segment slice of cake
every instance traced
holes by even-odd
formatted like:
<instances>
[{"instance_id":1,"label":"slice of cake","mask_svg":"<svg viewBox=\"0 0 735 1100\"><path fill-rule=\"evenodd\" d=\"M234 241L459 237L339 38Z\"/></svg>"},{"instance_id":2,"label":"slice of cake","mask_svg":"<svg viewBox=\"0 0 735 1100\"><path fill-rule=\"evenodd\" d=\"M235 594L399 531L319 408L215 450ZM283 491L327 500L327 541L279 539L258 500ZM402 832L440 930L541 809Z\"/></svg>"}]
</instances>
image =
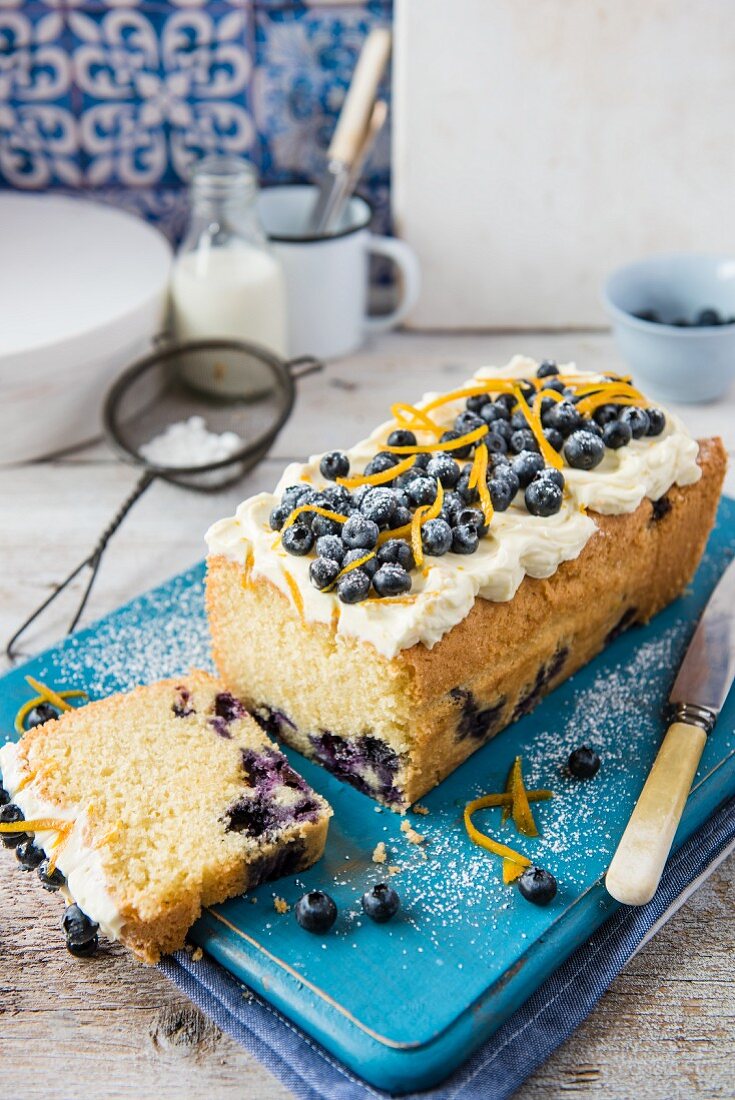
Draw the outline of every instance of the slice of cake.
<instances>
[{"instance_id":1,"label":"slice of cake","mask_svg":"<svg viewBox=\"0 0 735 1100\"><path fill-rule=\"evenodd\" d=\"M18 821L18 832L2 831L7 846L21 843L37 851L21 850L22 863L36 865L41 848L49 858L37 869L46 888L59 887L106 936L121 940L146 962L156 963L161 954L183 947L186 932L205 906L215 904L277 876L295 873L313 864L323 852L331 809L290 766L239 701L206 672L194 671L184 678L165 681L95 702L27 731L18 743L0 748L1 782L10 801L0 815L5 822ZM22 833L24 818L33 836Z\"/></svg>"},{"instance_id":2,"label":"slice of cake","mask_svg":"<svg viewBox=\"0 0 735 1100\"><path fill-rule=\"evenodd\" d=\"M391 419L349 452L328 452L287 468L274 494L262 493L242 503L234 517L216 523L208 533L208 606L216 664L224 681L259 714L267 729L369 795L399 810L418 799L504 726L529 712L544 694L588 661L624 628L645 621L682 592L697 566L716 512L726 461L720 440L694 441L676 416L653 406L629 379L516 357L505 369L482 369L454 393L428 395L415 406L394 405Z\"/></svg>"}]
</instances>

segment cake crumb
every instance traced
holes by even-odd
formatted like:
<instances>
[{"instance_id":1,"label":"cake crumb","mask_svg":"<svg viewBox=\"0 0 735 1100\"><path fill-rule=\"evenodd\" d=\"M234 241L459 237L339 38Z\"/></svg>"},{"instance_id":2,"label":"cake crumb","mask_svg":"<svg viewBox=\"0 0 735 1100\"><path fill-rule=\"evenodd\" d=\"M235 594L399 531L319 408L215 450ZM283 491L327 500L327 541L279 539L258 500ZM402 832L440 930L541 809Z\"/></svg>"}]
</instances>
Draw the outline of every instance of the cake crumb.
<instances>
[{"instance_id":1,"label":"cake crumb","mask_svg":"<svg viewBox=\"0 0 735 1100\"><path fill-rule=\"evenodd\" d=\"M400 873L402 868L398 865L393 865L388 867L388 875L392 876Z\"/></svg>"},{"instance_id":2,"label":"cake crumb","mask_svg":"<svg viewBox=\"0 0 735 1100\"><path fill-rule=\"evenodd\" d=\"M285 899L279 896L276 896L273 903L275 911L281 914L285 914L290 910L290 906Z\"/></svg>"},{"instance_id":3,"label":"cake crumb","mask_svg":"<svg viewBox=\"0 0 735 1100\"><path fill-rule=\"evenodd\" d=\"M387 855L386 846L384 841L380 841L376 846L372 854L372 862L381 864L385 863L387 859Z\"/></svg>"},{"instance_id":4,"label":"cake crumb","mask_svg":"<svg viewBox=\"0 0 735 1100\"><path fill-rule=\"evenodd\" d=\"M203 951L201 947L197 947L193 952L191 957L193 962L199 962L203 957Z\"/></svg>"},{"instance_id":5,"label":"cake crumb","mask_svg":"<svg viewBox=\"0 0 735 1100\"><path fill-rule=\"evenodd\" d=\"M400 828L410 843L418 845L423 843L425 839L424 835L420 834L414 830L409 821L405 820L401 823Z\"/></svg>"},{"instance_id":6,"label":"cake crumb","mask_svg":"<svg viewBox=\"0 0 735 1100\"><path fill-rule=\"evenodd\" d=\"M430 812L428 808L419 803L415 803L411 808L411 811L415 814L427 816Z\"/></svg>"}]
</instances>

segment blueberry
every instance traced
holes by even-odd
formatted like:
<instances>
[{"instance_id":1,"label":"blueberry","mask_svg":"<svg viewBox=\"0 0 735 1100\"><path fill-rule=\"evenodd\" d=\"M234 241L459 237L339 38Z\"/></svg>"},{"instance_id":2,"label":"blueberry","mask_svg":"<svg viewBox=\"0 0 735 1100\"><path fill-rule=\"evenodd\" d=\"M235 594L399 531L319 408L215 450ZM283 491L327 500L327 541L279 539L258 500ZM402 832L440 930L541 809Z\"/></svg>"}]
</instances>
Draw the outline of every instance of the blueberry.
<instances>
[{"instance_id":1,"label":"blueberry","mask_svg":"<svg viewBox=\"0 0 735 1100\"><path fill-rule=\"evenodd\" d=\"M341 528L341 523L315 513L310 526L314 540L327 535L339 535Z\"/></svg>"},{"instance_id":2,"label":"blueberry","mask_svg":"<svg viewBox=\"0 0 735 1100\"><path fill-rule=\"evenodd\" d=\"M539 472L544 469L545 464L542 456L536 452L525 450L519 453L512 461L511 466L518 480L520 487L525 489Z\"/></svg>"},{"instance_id":3,"label":"blueberry","mask_svg":"<svg viewBox=\"0 0 735 1100\"><path fill-rule=\"evenodd\" d=\"M608 422L619 419L621 406L614 404L606 404L598 407L593 414L594 419L602 428Z\"/></svg>"},{"instance_id":4,"label":"blueberry","mask_svg":"<svg viewBox=\"0 0 735 1100\"><path fill-rule=\"evenodd\" d=\"M457 485L457 492L465 504L473 504L479 500L479 493L476 487L469 488L469 473L463 472Z\"/></svg>"},{"instance_id":5,"label":"blueberry","mask_svg":"<svg viewBox=\"0 0 735 1100\"><path fill-rule=\"evenodd\" d=\"M360 567L347 572L337 583L337 593L342 603L351 604L360 602L366 599L369 593L371 582L370 577Z\"/></svg>"},{"instance_id":6,"label":"blueberry","mask_svg":"<svg viewBox=\"0 0 735 1100\"><path fill-rule=\"evenodd\" d=\"M529 425L528 421L524 412L518 410L512 414L510 421L510 425L513 431L528 429Z\"/></svg>"},{"instance_id":7,"label":"blueberry","mask_svg":"<svg viewBox=\"0 0 735 1100\"><path fill-rule=\"evenodd\" d=\"M450 451L453 457L461 459L469 457L472 450L472 445L468 444L458 448L454 448ZM440 438L440 442L444 443L456 440L465 433L450 429L444 432Z\"/></svg>"},{"instance_id":8,"label":"blueberry","mask_svg":"<svg viewBox=\"0 0 735 1100\"><path fill-rule=\"evenodd\" d=\"M274 507L270 513L269 522L271 529L276 531L280 531L291 513L293 509L282 501L280 504Z\"/></svg>"},{"instance_id":9,"label":"blueberry","mask_svg":"<svg viewBox=\"0 0 735 1100\"><path fill-rule=\"evenodd\" d=\"M510 442L510 450L515 454L519 454L524 451L529 452L539 452L539 446L535 436L530 429L521 429L513 432Z\"/></svg>"},{"instance_id":10,"label":"blueberry","mask_svg":"<svg viewBox=\"0 0 735 1100\"><path fill-rule=\"evenodd\" d=\"M342 540L349 549L363 548L370 551L376 546L380 532L377 524L358 513L353 513L343 525L342 530Z\"/></svg>"},{"instance_id":11,"label":"blueberry","mask_svg":"<svg viewBox=\"0 0 735 1100\"><path fill-rule=\"evenodd\" d=\"M316 588L321 591L328 589L335 581L340 571L341 567L340 562L328 557L318 557L310 563L309 570L309 576L311 584Z\"/></svg>"},{"instance_id":12,"label":"blueberry","mask_svg":"<svg viewBox=\"0 0 735 1100\"><path fill-rule=\"evenodd\" d=\"M517 493L519 487L518 478L513 474L513 479L497 477L491 478L487 483L493 508L496 512L503 512L509 507Z\"/></svg>"},{"instance_id":13,"label":"blueberry","mask_svg":"<svg viewBox=\"0 0 735 1100\"><path fill-rule=\"evenodd\" d=\"M620 420L629 425L634 439L638 439L647 434L649 423L649 418L647 412L643 409L633 406L628 406L623 409L620 415Z\"/></svg>"},{"instance_id":14,"label":"blueberry","mask_svg":"<svg viewBox=\"0 0 735 1100\"><path fill-rule=\"evenodd\" d=\"M309 486L302 483L288 486L284 491L282 495L281 502L283 505L293 509L303 503L308 496L312 495L313 491Z\"/></svg>"},{"instance_id":15,"label":"blueberry","mask_svg":"<svg viewBox=\"0 0 735 1100\"><path fill-rule=\"evenodd\" d=\"M495 400L495 404L505 407L510 413L517 403L517 399L515 395L511 393L506 393L498 396Z\"/></svg>"},{"instance_id":16,"label":"blueberry","mask_svg":"<svg viewBox=\"0 0 735 1100\"><path fill-rule=\"evenodd\" d=\"M25 723L26 730L43 724L48 721L55 719L59 716L58 710L53 706L47 702L41 702L28 713Z\"/></svg>"},{"instance_id":17,"label":"blueberry","mask_svg":"<svg viewBox=\"0 0 735 1100\"><path fill-rule=\"evenodd\" d=\"M564 438L561 433L555 428L544 428L544 437L551 448L552 447L556 451L560 451L564 444Z\"/></svg>"},{"instance_id":18,"label":"blueberry","mask_svg":"<svg viewBox=\"0 0 735 1100\"><path fill-rule=\"evenodd\" d=\"M489 468L493 473L502 468L506 473L511 470L511 466L512 456L491 453L489 456Z\"/></svg>"},{"instance_id":19,"label":"blueberry","mask_svg":"<svg viewBox=\"0 0 735 1100\"><path fill-rule=\"evenodd\" d=\"M483 406L480 415L485 422L490 425L494 425L501 422L508 423L510 419L510 414L507 408L497 402L491 402Z\"/></svg>"},{"instance_id":20,"label":"blueberry","mask_svg":"<svg viewBox=\"0 0 735 1100\"><path fill-rule=\"evenodd\" d=\"M44 858L37 868L37 875L43 887L50 892L56 892L66 881L64 876L60 870L56 867L49 875L49 860Z\"/></svg>"},{"instance_id":21,"label":"blueberry","mask_svg":"<svg viewBox=\"0 0 735 1100\"><path fill-rule=\"evenodd\" d=\"M368 462L364 469L364 473L367 477L378 473L382 473L396 466L401 459L397 456L389 452L379 452Z\"/></svg>"},{"instance_id":22,"label":"blueberry","mask_svg":"<svg viewBox=\"0 0 735 1100\"><path fill-rule=\"evenodd\" d=\"M488 526L485 520L484 513L478 508L465 508L459 514L456 522L456 526L470 525L475 527L480 538L487 534Z\"/></svg>"},{"instance_id":23,"label":"blueberry","mask_svg":"<svg viewBox=\"0 0 735 1100\"><path fill-rule=\"evenodd\" d=\"M320 473L327 480L334 481L339 477L347 477L350 469L350 463L346 453L339 451L333 451L324 455L320 462Z\"/></svg>"},{"instance_id":24,"label":"blueberry","mask_svg":"<svg viewBox=\"0 0 735 1100\"><path fill-rule=\"evenodd\" d=\"M331 485L326 487L322 490L320 495L326 500L329 508L334 511L344 514L349 514L353 507L352 495L346 487L337 485Z\"/></svg>"},{"instance_id":25,"label":"blueberry","mask_svg":"<svg viewBox=\"0 0 735 1100\"><path fill-rule=\"evenodd\" d=\"M508 441L498 432L491 430L482 440L483 445L487 448L488 452L494 454L505 454L508 450Z\"/></svg>"},{"instance_id":26,"label":"blueberry","mask_svg":"<svg viewBox=\"0 0 735 1100\"><path fill-rule=\"evenodd\" d=\"M596 467L602 461L605 451L605 445L602 440L590 432L583 430L577 430L568 437L564 447L564 457L569 466L584 470L590 470Z\"/></svg>"},{"instance_id":27,"label":"blueberry","mask_svg":"<svg viewBox=\"0 0 735 1100\"><path fill-rule=\"evenodd\" d=\"M556 430L565 438L580 427L583 422L583 418L573 402L566 400L553 405L555 406L542 416L542 426Z\"/></svg>"},{"instance_id":28,"label":"blueberry","mask_svg":"<svg viewBox=\"0 0 735 1100\"><path fill-rule=\"evenodd\" d=\"M453 457L445 453L440 452L432 457L426 469L426 473L428 477L440 481L443 487L447 489L453 489L456 485L460 477L460 467Z\"/></svg>"},{"instance_id":29,"label":"blueberry","mask_svg":"<svg viewBox=\"0 0 735 1100\"><path fill-rule=\"evenodd\" d=\"M696 326L703 327L717 326L723 323L722 319L718 311L712 308L705 308L698 313L695 323Z\"/></svg>"},{"instance_id":30,"label":"blueberry","mask_svg":"<svg viewBox=\"0 0 735 1100\"><path fill-rule=\"evenodd\" d=\"M476 551L479 544L479 537L477 529L474 525L470 524L456 526L453 530L452 547L452 552L465 555L472 554Z\"/></svg>"},{"instance_id":31,"label":"blueberry","mask_svg":"<svg viewBox=\"0 0 735 1100\"><path fill-rule=\"evenodd\" d=\"M6 803L0 810L0 823L6 824L24 821L24 815L18 806L12 803ZM7 833L3 832L0 836L3 844L6 848L14 848L23 841L29 839L26 833L19 831L19 832Z\"/></svg>"},{"instance_id":32,"label":"blueberry","mask_svg":"<svg viewBox=\"0 0 735 1100\"><path fill-rule=\"evenodd\" d=\"M557 884L555 878L547 871L535 866L529 866L518 879L518 885L520 892L525 899L539 906L545 906L551 902L557 893Z\"/></svg>"},{"instance_id":33,"label":"blueberry","mask_svg":"<svg viewBox=\"0 0 735 1100\"><path fill-rule=\"evenodd\" d=\"M369 551L362 549L354 549L348 551L345 555L343 562L343 568L361 559L365 558ZM370 578L372 578L379 564L377 559L377 555L371 557L360 566L358 567L359 571L364 572Z\"/></svg>"},{"instance_id":34,"label":"blueberry","mask_svg":"<svg viewBox=\"0 0 735 1100\"><path fill-rule=\"evenodd\" d=\"M588 431L595 435L599 438L603 438L603 429L597 422L590 418L585 418L581 430Z\"/></svg>"},{"instance_id":35,"label":"blueberry","mask_svg":"<svg viewBox=\"0 0 735 1100\"><path fill-rule=\"evenodd\" d=\"M379 567L373 578L373 586L378 596L385 597L398 596L409 592L413 583L409 574L400 564L385 563Z\"/></svg>"},{"instance_id":36,"label":"blueberry","mask_svg":"<svg viewBox=\"0 0 735 1100\"><path fill-rule=\"evenodd\" d=\"M533 516L547 517L560 512L563 500L563 490L552 479L541 474L534 479L526 488L524 497L527 509Z\"/></svg>"},{"instance_id":37,"label":"blueberry","mask_svg":"<svg viewBox=\"0 0 735 1100\"><path fill-rule=\"evenodd\" d=\"M380 526L388 524L396 509L397 505L395 494L390 488L380 487L373 487L363 498L360 505L360 511L367 518Z\"/></svg>"},{"instance_id":38,"label":"blueberry","mask_svg":"<svg viewBox=\"0 0 735 1100\"><path fill-rule=\"evenodd\" d=\"M389 529L393 530L407 525L411 522L412 514L410 508L403 506L397 506L388 525Z\"/></svg>"},{"instance_id":39,"label":"blueberry","mask_svg":"<svg viewBox=\"0 0 735 1100\"><path fill-rule=\"evenodd\" d=\"M426 470L431 459L431 454L427 453L420 453L415 456L412 469L419 471L422 470Z\"/></svg>"},{"instance_id":40,"label":"blueberry","mask_svg":"<svg viewBox=\"0 0 735 1100\"><path fill-rule=\"evenodd\" d=\"M325 933L334 925L337 915L337 906L331 897L321 890L312 890L302 896L295 906L296 919L300 926L308 931L316 933Z\"/></svg>"},{"instance_id":41,"label":"blueberry","mask_svg":"<svg viewBox=\"0 0 735 1100\"><path fill-rule=\"evenodd\" d=\"M303 556L309 553L312 548L314 541L314 537L311 528L302 523L297 520L294 524L284 530L281 537L283 547L289 553L296 556Z\"/></svg>"},{"instance_id":42,"label":"blueberry","mask_svg":"<svg viewBox=\"0 0 735 1100\"><path fill-rule=\"evenodd\" d=\"M409 484L414 480L424 475L424 469L414 466L395 479L394 486L405 493Z\"/></svg>"},{"instance_id":43,"label":"blueberry","mask_svg":"<svg viewBox=\"0 0 735 1100\"><path fill-rule=\"evenodd\" d=\"M552 378L546 380L542 388L541 392L552 391L561 394L565 393L566 388L563 382L560 378Z\"/></svg>"},{"instance_id":44,"label":"blueberry","mask_svg":"<svg viewBox=\"0 0 735 1100\"><path fill-rule=\"evenodd\" d=\"M605 446L611 449L619 449L627 445L630 441L632 437L632 433L630 425L621 420L615 419L607 422L602 429L602 438Z\"/></svg>"},{"instance_id":45,"label":"blueberry","mask_svg":"<svg viewBox=\"0 0 735 1100\"><path fill-rule=\"evenodd\" d=\"M415 435L412 431L405 429L395 429L389 435L387 441L387 446L407 447L412 446L416 446L417 440Z\"/></svg>"},{"instance_id":46,"label":"blueberry","mask_svg":"<svg viewBox=\"0 0 735 1100\"><path fill-rule=\"evenodd\" d=\"M568 767L570 772L574 777L582 779L588 779L594 777L599 769L601 763L600 758L596 752L588 746L583 745L573 751L568 758Z\"/></svg>"},{"instance_id":47,"label":"blueberry","mask_svg":"<svg viewBox=\"0 0 735 1100\"><path fill-rule=\"evenodd\" d=\"M392 564L400 564L405 570L410 571L415 567L413 552L409 543L402 539L389 539L381 545L377 552L377 560L379 564L391 563Z\"/></svg>"},{"instance_id":48,"label":"blueberry","mask_svg":"<svg viewBox=\"0 0 735 1100\"><path fill-rule=\"evenodd\" d=\"M450 550L452 543L452 530L450 525L444 518L436 518L426 522L421 529L422 546L425 554L432 556L441 556Z\"/></svg>"},{"instance_id":49,"label":"blueberry","mask_svg":"<svg viewBox=\"0 0 735 1100\"><path fill-rule=\"evenodd\" d=\"M400 898L396 891L386 884L377 884L362 895L362 907L365 914L374 921L381 924L390 920L398 911L400 907Z\"/></svg>"},{"instance_id":50,"label":"blueberry","mask_svg":"<svg viewBox=\"0 0 735 1100\"><path fill-rule=\"evenodd\" d=\"M519 379L517 384L527 402L535 395L536 391L535 386L530 381L523 379Z\"/></svg>"},{"instance_id":51,"label":"blueberry","mask_svg":"<svg viewBox=\"0 0 735 1100\"><path fill-rule=\"evenodd\" d=\"M437 485L435 479L428 477L419 477L410 482L406 489L407 496L412 504L416 506L432 504L436 498L437 492Z\"/></svg>"},{"instance_id":52,"label":"blueberry","mask_svg":"<svg viewBox=\"0 0 735 1100\"><path fill-rule=\"evenodd\" d=\"M359 509L362 502L367 494L374 487L369 484L365 484L358 487L353 494L352 500L353 510Z\"/></svg>"},{"instance_id":53,"label":"blueberry","mask_svg":"<svg viewBox=\"0 0 735 1100\"><path fill-rule=\"evenodd\" d=\"M73 954L78 953L71 948L82 948L94 942L95 948L97 944L97 934L100 926L88 917L77 904L73 903L66 908L62 920L62 928L69 948Z\"/></svg>"},{"instance_id":54,"label":"blueberry","mask_svg":"<svg viewBox=\"0 0 735 1100\"><path fill-rule=\"evenodd\" d=\"M649 419L649 423L646 434L652 437L660 435L663 432L666 422L665 414L660 408L648 408L646 411Z\"/></svg>"},{"instance_id":55,"label":"blueberry","mask_svg":"<svg viewBox=\"0 0 735 1100\"><path fill-rule=\"evenodd\" d=\"M35 870L43 860L45 858L43 850L35 846L32 840L29 839L20 843L16 848L16 857L21 866L24 871Z\"/></svg>"},{"instance_id":56,"label":"blueberry","mask_svg":"<svg viewBox=\"0 0 735 1100\"><path fill-rule=\"evenodd\" d=\"M547 466L538 473L537 478L543 478L551 481L562 490L565 486L565 477L561 470L554 467Z\"/></svg>"},{"instance_id":57,"label":"blueberry","mask_svg":"<svg viewBox=\"0 0 735 1100\"><path fill-rule=\"evenodd\" d=\"M488 393L481 393L483 394L473 395L466 399L466 410L475 414L481 414L483 408L492 401Z\"/></svg>"},{"instance_id":58,"label":"blueberry","mask_svg":"<svg viewBox=\"0 0 735 1100\"><path fill-rule=\"evenodd\" d=\"M536 378L544 378L559 375L559 368L554 360L544 359L539 365L536 372Z\"/></svg>"},{"instance_id":59,"label":"blueberry","mask_svg":"<svg viewBox=\"0 0 735 1100\"><path fill-rule=\"evenodd\" d=\"M346 548L340 536L335 535L326 535L317 539L315 547L317 555L322 558L332 559L341 565L346 552Z\"/></svg>"},{"instance_id":60,"label":"blueberry","mask_svg":"<svg viewBox=\"0 0 735 1100\"><path fill-rule=\"evenodd\" d=\"M483 418L472 412L465 411L461 413L456 417L453 427L460 435L464 435L474 431L479 428L486 428L487 426Z\"/></svg>"},{"instance_id":61,"label":"blueberry","mask_svg":"<svg viewBox=\"0 0 735 1100\"><path fill-rule=\"evenodd\" d=\"M440 518L444 519L451 527L455 524L457 514L466 506L466 503L460 494L454 491L449 491L444 494Z\"/></svg>"},{"instance_id":62,"label":"blueberry","mask_svg":"<svg viewBox=\"0 0 735 1100\"><path fill-rule=\"evenodd\" d=\"M556 403L554 399L549 396L541 398L540 407L540 412L542 416L550 410Z\"/></svg>"}]
</instances>

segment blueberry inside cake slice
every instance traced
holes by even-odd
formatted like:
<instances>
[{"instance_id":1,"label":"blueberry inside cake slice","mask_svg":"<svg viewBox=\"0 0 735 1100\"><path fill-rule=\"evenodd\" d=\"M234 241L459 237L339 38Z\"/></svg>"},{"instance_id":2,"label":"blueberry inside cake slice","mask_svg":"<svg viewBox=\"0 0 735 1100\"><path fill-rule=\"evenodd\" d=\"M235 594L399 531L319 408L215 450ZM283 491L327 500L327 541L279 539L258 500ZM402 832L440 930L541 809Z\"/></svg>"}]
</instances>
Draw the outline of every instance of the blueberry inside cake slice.
<instances>
[{"instance_id":1,"label":"blueberry inside cake slice","mask_svg":"<svg viewBox=\"0 0 735 1100\"><path fill-rule=\"evenodd\" d=\"M630 378L516 356L505 368L483 368L453 392L428 394L416 404L395 404L389 420L349 451L329 451L287 468L274 493L254 496L208 531L208 607L216 666L227 685L247 700L268 730L364 792L400 811L424 794L503 727L529 713L544 695L589 660L624 629L647 620L684 590L697 565L714 518L726 465L721 440L695 441L677 417L649 401Z\"/></svg>"},{"instance_id":2,"label":"blueberry inside cake slice","mask_svg":"<svg viewBox=\"0 0 735 1100\"><path fill-rule=\"evenodd\" d=\"M22 867L35 867L46 889L61 889L71 904L67 914L69 927L98 925L102 933L121 940L146 962L155 963L162 954L183 947L186 932L203 908L239 894L267 880L307 868L322 855L331 809L296 773L238 699L206 672L195 671L181 679L161 682L95 702L27 731L18 743L0 748L4 807L0 820L17 824L17 830L1 832L6 847L15 847Z\"/></svg>"}]
</instances>

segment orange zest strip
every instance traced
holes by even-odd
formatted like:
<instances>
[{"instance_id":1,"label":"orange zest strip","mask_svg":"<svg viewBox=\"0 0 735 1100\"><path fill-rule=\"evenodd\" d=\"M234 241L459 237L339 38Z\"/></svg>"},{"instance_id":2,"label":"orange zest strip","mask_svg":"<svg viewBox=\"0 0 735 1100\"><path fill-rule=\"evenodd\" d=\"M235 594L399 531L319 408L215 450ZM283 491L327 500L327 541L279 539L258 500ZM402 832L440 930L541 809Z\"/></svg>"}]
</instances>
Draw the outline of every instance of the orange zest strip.
<instances>
[{"instance_id":1,"label":"orange zest strip","mask_svg":"<svg viewBox=\"0 0 735 1100\"><path fill-rule=\"evenodd\" d=\"M364 553L365 555L351 562L342 568L332 583L325 591L332 591L343 576L351 571L361 567L368 561L375 557L375 550Z\"/></svg>"},{"instance_id":2,"label":"orange zest strip","mask_svg":"<svg viewBox=\"0 0 735 1100\"><path fill-rule=\"evenodd\" d=\"M529 837L538 837L538 830L532 813L522 775L522 762L521 757L517 756L512 766L510 780L512 799L512 816L517 829L523 835Z\"/></svg>"},{"instance_id":3,"label":"orange zest strip","mask_svg":"<svg viewBox=\"0 0 735 1100\"><path fill-rule=\"evenodd\" d=\"M489 378L472 386L449 392L439 396L422 407L427 413L446 404L470 397L484 394L503 393L513 393L517 383L517 379Z\"/></svg>"},{"instance_id":4,"label":"orange zest strip","mask_svg":"<svg viewBox=\"0 0 735 1100\"><path fill-rule=\"evenodd\" d=\"M512 883L523 874L525 868L521 865L507 858L504 857L502 867L503 882L507 885Z\"/></svg>"},{"instance_id":5,"label":"orange zest strip","mask_svg":"<svg viewBox=\"0 0 735 1100\"><path fill-rule=\"evenodd\" d=\"M299 590L298 585L291 573L284 568L283 572L290 590L293 601L302 620L303 620L304 610L303 599Z\"/></svg>"},{"instance_id":6,"label":"orange zest strip","mask_svg":"<svg viewBox=\"0 0 735 1100\"><path fill-rule=\"evenodd\" d=\"M413 515L410 526L410 540L413 554L416 565L419 569L423 564L424 559L421 533L421 529L424 515L430 506L425 505L417 508Z\"/></svg>"},{"instance_id":7,"label":"orange zest strip","mask_svg":"<svg viewBox=\"0 0 735 1100\"><path fill-rule=\"evenodd\" d=\"M491 523L494 511L487 483L488 451L486 446L479 445L476 450L468 483L470 488L477 488L484 517L487 524Z\"/></svg>"},{"instance_id":8,"label":"orange zest strip","mask_svg":"<svg viewBox=\"0 0 735 1100\"><path fill-rule=\"evenodd\" d=\"M533 411L529 406L520 387L517 386L515 392L518 404L525 416L539 446L539 450L547 463L557 469L562 469L563 462L561 457L548 442L544 436L540 418L540 394L536 398Z\"/></svg>"},{"instance_id":9,"label":"orange zest strip","mask_svg":"<svg viewBox=\"0 0 735 1100\"><path fill-rule=\"evenodd\" d=\"M437 451L443 451L450 452L472 444L476 442L489 432L489 426L484 424L472 431L455 439L430 445L396 446L385 446L388 452L396 454L408 454L431 453Z\"/></svg>"},{"instance_id":10,"label":"orange zest strip","mask_svg":"<svg viewBox=\"0 0 735 1100\"><path fill-rule=\"evenodd\" d=\"M469 837L477 845L492 853L519 865L523 868L531 866L531 860L507 846L499 842L476 828L472 821L472 814L482 808L483 799L479 798L468 803L464 810L464 824Z\"/></svg>"},{"instance_id":11,"label":"orange zest strip","mask_svg":"<svg viewBox=\"0 0 735 1100\"><path fill-rule=\"evenodd\" d=\"M337 522L346 522L348 516L314 505L301 505L294 510L286 521L280 533L294 524L301 514L308 512L314 513Z\"/></svg>"},{"instance_id":12,"label":"orange zest strip","mask_svg":"<svg viewBox=\"0 0 735 1100\"><path fill-rule=\"evenodd\" d=\"M414 462L414 456L410 455L395 466L385 471L369 475L356 475L352 477L337 478L337 484L350 489L365 485L379 486L391 481L412 467Z\"/></svg>"},{"instance_id":13,"label":"orange zest strip","mask_svg":"<svg viewBox=\"0 0 735 1100\"><path fill-rule=\"evenodd\" d=\"M46 702L52 703L61 711L72 709L67 700L73 698L81 698L88 699L88 693L82 690L65 690L56 692L31 677L26 677L27 682L37 691L42 693L25 702L18 711L14 720L14 726L17 733L21 734L25 733L25 719L32 710L41 703Z\"/></svg>"},{"instance_id":14,"label":"orange zest strip","mask_svg":"<svg viewBox=\"0 0 735 1100\"><path fill-rule=\"evenodd\" d=\"M30 676L25 676L26 682L49 702L55 706L61 711L71 710L71 706L61 695L46 685Z\"/></svg>"},{"instance_id":15,"label":"orange zest strip","mask_svg":"<svg viewBox=\"0 0 735 1100\"><path fill-rule=\"evenodd\" d=\"M60 833L65 833L73 828L74 822L60 819L42 818L25 820L11 823L0 823L0 833L16 833L20 832L33 833L52 831Z\"/></svg>"},{"instance_id":16,"label":"orange zest strip","mask_svg":"<svg viewBox=\"0 0 735 1100\"><path fill-rule=\"evenodd\" d=\"M644 408L650 406L651 402L646 398L620 394L612 397L609 393L597 393L584 398L577 404L577 408L583 413L590 413L601 406L610 403L619 405L634 406Z\"/></svg>"},{"instance_id":17,"label":"orange zest strip","mask_svg":"<svg viewBox=\"0 0 735 1100\"><path fill-rule=\"evenodd\" d=\"M512 805L513 795L508 791L498 793L494 793L482 796L474 800L472 804L474 808L473 812L480 809L505 807ZM533 789L525 791L529 802L546 801L554 798L554 792L548 789Z\"/></svg>"},{"instance_id":18,"label":"orange zest strip","mask_svg":"<svg viewBox=\"0 0 735 1100\"><path fill-rule=\"evenodd\" d=\"M73 825L63 833L55 845L53 851L48 858L47 876L53 874L59 859L70 839L73 827Z\"/></svg>"},{"instance_id":19,"label":"orange zest strip","mask_svg":"<svg viewBox=\"0 0 735 1100\"><path fill-rule=\"evenodd\" d=\"M427 431L439 437L445 429L434 421L424 410L405 403L397 403L391 406L391 413L398 427L406 428L410 430L418 430Z\"/></svg>"}]
</instances>

